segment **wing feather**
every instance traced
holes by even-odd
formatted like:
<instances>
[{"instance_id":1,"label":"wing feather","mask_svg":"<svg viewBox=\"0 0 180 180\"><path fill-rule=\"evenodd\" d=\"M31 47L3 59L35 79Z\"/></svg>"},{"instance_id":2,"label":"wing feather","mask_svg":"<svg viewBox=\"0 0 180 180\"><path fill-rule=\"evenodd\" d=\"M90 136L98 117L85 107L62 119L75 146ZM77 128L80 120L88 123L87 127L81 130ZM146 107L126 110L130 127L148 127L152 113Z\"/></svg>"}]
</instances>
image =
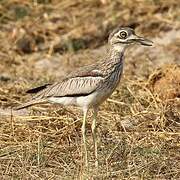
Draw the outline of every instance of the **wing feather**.
<instances>
[{"instance_id":1,"label":"wing feather","mask_svg":"<svg viewBox=\"0 0 180 180\"><path fill-rule=\"evenodd\" d=\"M100 71L96 70L95 71L93 67L91 71L87 71L85 68L84 71L76 72L76 74L71 74L64 79L62 81L48 86L44 89L36 94L33 98L34 99L42 99L50 97L57 97L70 96L87 95L91 93L97 89L99 85L103 80L104 79L103 74L100 73Z\"/></svg>"}]
</instances>

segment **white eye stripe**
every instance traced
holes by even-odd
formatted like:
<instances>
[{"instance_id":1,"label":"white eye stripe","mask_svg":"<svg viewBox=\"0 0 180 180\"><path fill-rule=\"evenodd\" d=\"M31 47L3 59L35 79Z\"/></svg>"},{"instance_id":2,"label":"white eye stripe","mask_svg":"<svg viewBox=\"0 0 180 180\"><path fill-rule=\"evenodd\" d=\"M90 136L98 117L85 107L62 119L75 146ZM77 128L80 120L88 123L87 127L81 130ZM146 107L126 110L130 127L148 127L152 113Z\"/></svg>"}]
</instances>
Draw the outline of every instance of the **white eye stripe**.
<instances>
[{"instance_id":1,"label":"white eye stripe","mask_svg":"<svg viewBox=\"0 0 180 180\"><path fill-rule=\"evenodd\" d=\"M126 39L128 37L128 33L127 32L123 30L124 31L121 31L115 34L115 36L121 39Z\"/></svg>"}]
</instances>

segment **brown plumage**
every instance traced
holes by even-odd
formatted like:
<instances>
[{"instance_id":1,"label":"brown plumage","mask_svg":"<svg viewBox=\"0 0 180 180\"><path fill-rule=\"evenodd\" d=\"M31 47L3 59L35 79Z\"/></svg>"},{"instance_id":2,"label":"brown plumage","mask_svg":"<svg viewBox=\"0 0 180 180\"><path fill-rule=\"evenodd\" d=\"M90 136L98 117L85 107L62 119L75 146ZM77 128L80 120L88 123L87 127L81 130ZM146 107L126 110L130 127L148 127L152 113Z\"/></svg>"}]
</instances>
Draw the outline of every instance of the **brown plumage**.
<instances>
[{"instance_id":1,"label":"brown plumage","mask_svg":"<svg viewBox=\"0 0 180 180\"><path fill-rule=\"evenodd\" d=\"M82 132L85 152L85 159L86 165L88 164L87 157L86 143L85 130L86 117L89 109L92 108L94 111L94 119L92 125L92 130L96 161L96 167L98 164L97 153L96 132L96 118L99 105L110 96L119 83L123 71L124 53L127 47L131 44L137 43L148 46L152 46L152 42L136 35L135 34L133 29L125 27L125 28L117 27L110 35L108 41L109 48L107 53L104 59L92 65L84 67L80 69L75 72L73 72L61 81L53 84L47 84L30 90L27 92L35 94L31 100L15 109L21 109L32 105L49 102L52 103L57 103L65 105L73 105L81 107L83 111L84 115L82 128Z\"/></svg>"}]
</instances>

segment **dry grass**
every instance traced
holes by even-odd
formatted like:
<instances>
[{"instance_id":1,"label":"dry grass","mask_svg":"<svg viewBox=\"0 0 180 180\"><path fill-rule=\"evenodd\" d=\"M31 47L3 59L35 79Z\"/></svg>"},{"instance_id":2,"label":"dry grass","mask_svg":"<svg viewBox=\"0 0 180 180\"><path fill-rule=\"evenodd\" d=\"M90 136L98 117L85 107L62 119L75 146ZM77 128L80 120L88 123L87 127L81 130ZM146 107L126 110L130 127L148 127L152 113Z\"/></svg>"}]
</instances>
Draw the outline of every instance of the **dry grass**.
<instances>
[{"instance_id":1,"label":"dry grass","mask_svg":"<svg viewBox=\"0 0 180 180\"><path fill-rule=\"evenodd\" d=\"M40 0L33 1L13 0L8 1L2 0L0 4L0 39L0 73L0 106L0 179L135 179L180 179L180 165L179 161L180 141L179 129L180 121L180 114L179 91L177 87L180 85L177 74L180 73L179 65L166 66L162 64L179 64L179 35L180 31L179 14L179 5L176 0L168 1L159 0L139 1L131 1L127 0L119 1L100 0L84 1L80 0L74 1L66 0L62 1ZM90 126L91 122L91 113L88 118L87 132L88 138L88 150L90 154L90 171L85 170L83 164L83 157L81 153L81 122L82 114L78 109L72 108L51 107L46 105L19 112L12 112L10 107L15 106L26 99L25 90L31 87L51 81L55 81L76 67L94 62L97 58L104 55L104 46L109 32L117 25L127 25L135 28L138 33L150 37L155 43L155 48L148 48L136 47L131 49L127 55L124 76L119 87L107 101L101 106L98 124L98 149L100 161L100 169L96 171L94 165L94 159ZM169 88L174 94L162 99L158 91L164 87ZM161 70L154 71L158 66ZM176 93L171 88L176 88ZM162 93L167 91L160 91Z\"/></svg>"}]
</instances>

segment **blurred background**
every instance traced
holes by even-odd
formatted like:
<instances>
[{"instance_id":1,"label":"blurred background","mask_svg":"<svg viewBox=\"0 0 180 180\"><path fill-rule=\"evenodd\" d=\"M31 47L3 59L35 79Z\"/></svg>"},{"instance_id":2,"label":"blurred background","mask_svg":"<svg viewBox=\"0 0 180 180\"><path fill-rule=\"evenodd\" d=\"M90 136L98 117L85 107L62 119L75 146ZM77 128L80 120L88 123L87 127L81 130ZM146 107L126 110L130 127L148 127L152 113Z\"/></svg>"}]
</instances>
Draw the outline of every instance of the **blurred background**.
<instances>
[{"instance_id":1,"label":"blurred background","mask_svg":"<svg viewBox=\"0 0 180 180\"><path fill-rule=\"evenodd\" d=\"M69 0L0 0L0 112L0 176L5 179L16 178L25 179L48 178L79 179L80 177L106 179L146 179L150 178L171 179L178 179L180 167L178 160L179 138L178 129L180 121L180 61L179 57L180 51L180 3L176 0L167 1L163 0L77 0L73 1ZM44 83L57 81L76 68L93 63L105 56L108 35L116 26L128 26L134 28L136 33L153 41L155 46L151 47L134 46L127 51L124 74L120 85L108 101L101 106L98 129L101 163L100 172L94 174L92 165L88 174L83 171L80 143L81 112L73 108L62 108L45 106L12 113L11 108L27 99L26 90ZM88 128L89 140L89 151L92 151L92 144L90 134L90 128ZM90 115L88 127L92 124ZM91 156L93 162L93 152Z\"/></svg>"}]
</instances>

